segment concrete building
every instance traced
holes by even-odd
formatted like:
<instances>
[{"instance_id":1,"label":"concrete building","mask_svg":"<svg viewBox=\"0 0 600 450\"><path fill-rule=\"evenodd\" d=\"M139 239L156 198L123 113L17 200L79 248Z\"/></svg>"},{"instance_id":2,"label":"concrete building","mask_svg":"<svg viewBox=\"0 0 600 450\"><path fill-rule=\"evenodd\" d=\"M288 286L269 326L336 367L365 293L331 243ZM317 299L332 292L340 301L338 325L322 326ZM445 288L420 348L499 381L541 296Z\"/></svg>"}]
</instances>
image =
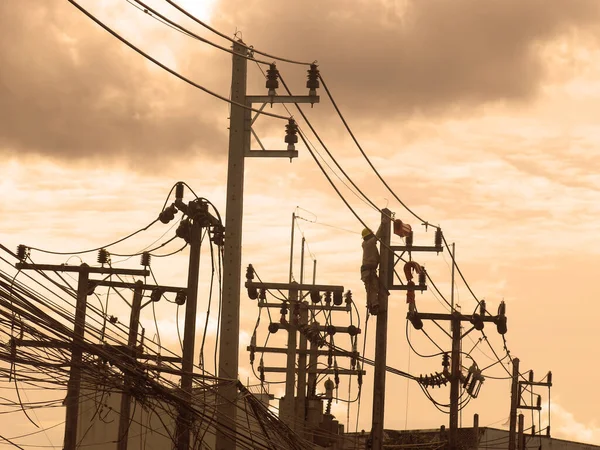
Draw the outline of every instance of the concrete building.
<instances>
[{"instance_id":1,"label":"concrete building","mask_svg":"<svg viewBox=\"0 0 600 450\"><path fill-rule=\"evenodd\" d=\"M401 431L391 430L384 430L384 449L446 449L448 440L447 429L442 428L433 430L405 430ZM508 450L509 434L507 430L484 427L460 428L458 435L459 449L464 450ZM534 435L524 433L524 449L529 450L600 450L600 446L569 441L538 434ZM360 450L368 448L369 433L347 433L344 450Z\"/></svg>"},{"instance_id":2,"label":"concrete building","mask_svg":"<svg viewBox=\"0 0 600 450\"><path fill-rule=\"evenodd\" d=\"M100 450L116 450L119 439L119 430L121 393L98 386L97 388L82 390L82 399L78 423L78 447ZM177 411L170 405L158 399L148 398L141 401L132 400L127 443L127 450L163 450L173 448ZM198 417L192 426L191 443L194 449L215 449L215 424L214 420L216 407L215 396L205 390L194 391L194 404L197 410L205 412L204 417ZM238 403L236 419L238 430L246 436L244 448L253 447L267 447L264 433L251 408L246 405L245 401L242 397ZM265 393L253 392L252 395L268 407L272 396Z\"/></svg>"}]
</instances>

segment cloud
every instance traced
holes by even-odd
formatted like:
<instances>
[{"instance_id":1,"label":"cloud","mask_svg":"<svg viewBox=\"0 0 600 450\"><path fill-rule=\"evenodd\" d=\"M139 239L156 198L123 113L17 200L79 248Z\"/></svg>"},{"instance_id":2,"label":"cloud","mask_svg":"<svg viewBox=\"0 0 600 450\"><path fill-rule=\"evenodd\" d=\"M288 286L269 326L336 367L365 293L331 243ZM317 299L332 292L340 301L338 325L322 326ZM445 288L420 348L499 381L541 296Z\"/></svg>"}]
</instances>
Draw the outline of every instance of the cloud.
<instances>
[{"instance_id":1,"label":"cloud","mask_svg":"<svg viewBox=\"0 0 600 450\"><path fill-rule=\"evenodd\" d=\"M573 440L577 442L591 443L596 444L600 439L600 428L594 423L584 423L577 420L574 414L570 412L557 403L553 402L551 411L552 415L551 434L556 437ZM543 408L544 412L547 409Z\"/></svg>"},{"instance_id":2,"label":"cloud","mask_svg":"<svg viewBox=\"0 0 600 450\"><path fill-rule=\"evenodd\" d=\"M473 114L472 107L497 101L524 102L534 99L547 72L541 50L543 46L574 30L581 36L599 23L600 5L592 0L579 0L567 3L559 1L505 1L449 0L407 1L402 9L397 2L381 0L377 2L340 0L324 2L317 1L276 3L256 1L241 4L233 0L223 0L219 5L220 13L215 20L221 29L239 28L245 31L245 39L257 48L266 49L275 54L310 61L316 59L320 62L323 74L344 107L349 107L366 118L378 118L399 114L425 113L429 115L462 112ZM305 72L286 67L286 72L297 74L297 86Z\"/></svg>"},{"instance_id":3,"label":"cloud","mask_svg":"<svg viewBox=\"0 0 600 450\"><path fill-rule=\"evenodd\" d=\"M200 151L216 156L215 148L222 148L226 141L225 125L220 129L214 118L214 108L205 109L212 104L205 94L186 85L165 72L150 66L145 59L124 46L66 2L59 3L35 0L26 3L0 2L0 59L2 66L0 73L0 152L24 155L40 155L69 163L126 160L135 170L153 168ZM163 55L170 60L177 47L163 49L160 40L168 41L165 29L153 34L133 19L139 16L144 22L149 20L133 8L122 10L118 8L111 13L117 16L106 20L112 27L127 22L121 28L138 31L131 39L139 45L150 47L150 53ZM93 6L92 11L102 17L106 15ZM226 105L219 103L223 117L226 113ZM183 65L186 58L179 58Z\"/></svg>"},{"instance_id":4,"label":"cloud","mask_svg":"<svg viewBox=\"0 0 600 450\"><path fill-rule=\"evenodd\" d=\"M598 24L600 5L590 0L540 2L448 0L414 1L401 8L392 2L343 1L266 4L257 0L241 5L231 0L223 0L213 6L213 25L225 32L242 29L248 42L276 54L311 61L318 58L323 74L342 108L373 122L392 116L425 113L429 117L459 113L476 114L479 105L500 101L523 102L535 98L546 75L544 45L577 28L579 36ZM148 171L187 156L204 154L219 159L226 144L226 106L159 70L105 32L70 5L33 0L25 7L12 1L0 3L0 57L3 67L0 77L0 153L27 157L47 156L63 163L106 164L125 161L133 170ZM230 55L198 45L125 4L100 5L92 3L91 11L144 49L220 93L228 92ZM304 86L305 68L282 66L282 73L293 87ZM264 88L263 76L250 65L250 92ZM314 119L321 119L332 110L324 104L310 111ZM170 7L162 10L175 20L182 20ZM568 46L581 41L570 39Z\"/></svg>"}]
</instances>

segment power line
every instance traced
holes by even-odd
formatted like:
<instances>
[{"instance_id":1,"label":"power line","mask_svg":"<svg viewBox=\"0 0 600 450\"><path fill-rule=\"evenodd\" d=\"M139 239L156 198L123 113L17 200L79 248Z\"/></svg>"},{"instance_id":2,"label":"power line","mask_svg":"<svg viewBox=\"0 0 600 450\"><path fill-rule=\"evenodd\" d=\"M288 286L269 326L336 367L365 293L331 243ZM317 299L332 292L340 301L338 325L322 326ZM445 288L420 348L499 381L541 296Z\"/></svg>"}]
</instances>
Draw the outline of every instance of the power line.
<instances>
[{"instance_id":1,"label":"power line","mask_svg":"<svg viewBox=\"0 0 600 450\"><path fill-rule=\"evenodd\" d=\"M265 65L269 65L270 61L259 60L249 55L241 55L228 48L219 45L211 41L196 34L165 16L140 0L126 0L126 1L156 20L165 25L178 31L187 36L212 46L220 50L236 56L241 56L249 60ZM135 5L132 1L140 5L140 6Z\"/></svg>"},{"instance_id":2,"label":"power line","mask_svg":"<svg viewBox=\"0 0 600 450\"><path fill-rule=\"evenodd\" d=\"M161 68L183 81L198 89L199 89L216 98L235 106L264 115L280 119L288 120L290 118L287 117L267 112L244 105L233 101L219 94L212 91L182 75L157 60L121 36L94 16L76 2L73 0L68 0L69 2L106 31L123 43Z\"/></svg>"},{"instance_id":3,"label":"power line","mask_svg":"<svg viewBox=\"0 0 600 450\"><path fill-rule=\"evenodd\" d=\"M273 59L294 64L303 65L307 65L314 64L311 62L304 62L276 56L270 54L256 49L252 46L248 46L241 42L228 36L212 27L199 19L174 2L170 0L164 0L168 3L173 7L188 17L195 22L211 31L221 37L233 43L236 43L244 47L248 50Z\"/></svg>"},{"instance_id":4,"label":"power line","mask_svg":"<svg viewBox=\"0 0 600 450\"><path fill-rule=\"evenodd\" d=\"M381 209L376 206L364 193L352 180L333 156L305 114L300 106L296 103L295 105L304 120L318 141L331 159L342 173L349 181L356 191L358 191L366 203L367 203L378 212L381 212ZM290 90L285 82L280 75L280 79L288 95L292 95Z\"/></svg>"},{"instance_id":5,"label":"power line","mask_svg":"<svg viewBox=\"0 0 600 450\"><path fill-rule=\"evenodd\" d=\"M321 74L318 75L328 96L345 127L348 132L363 156L371 168L379 179L399 203L411 214L425 225L440 228L431 224L423 219L405 204L396 194L382 177L366 154L348 124L336 103L328 88L326 83Z\"/></svg>"}]
</instances>

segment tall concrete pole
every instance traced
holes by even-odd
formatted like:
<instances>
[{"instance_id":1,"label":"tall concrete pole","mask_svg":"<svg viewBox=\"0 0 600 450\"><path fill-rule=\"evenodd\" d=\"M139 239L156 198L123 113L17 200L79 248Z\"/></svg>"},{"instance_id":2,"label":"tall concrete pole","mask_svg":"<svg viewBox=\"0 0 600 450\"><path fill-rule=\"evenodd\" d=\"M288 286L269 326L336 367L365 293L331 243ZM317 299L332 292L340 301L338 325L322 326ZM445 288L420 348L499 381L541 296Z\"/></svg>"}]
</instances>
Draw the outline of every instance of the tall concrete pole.
<instances>
[{"instance_id":1,"label":"tall concrete pole","mask_svg":"<svg viewBox=\"0 0 600 450\"><path fill-rule=\"evenodd\" d=\"M451 313L452 317L451 321L452 335L451 366L450 395L450 420L449 425L450 429L449 442L450 449L454 450L458 448L458 425L459 411L458 411L461 366L460 359L461 324L460 313L455 310Z\"/></svg>"},{"instance_id":2,"label":"tall concrete pole","mask_svg":"<svg viewBox=\"0 0 600 450\"><path fill-rule=\"evenodd\" d=\"M198 219L194 217L192 223L190 241L190 254L189 258L187 292L186 307L185 313L183 346L182 357L182 369L181 386L182 392L187 404L183 406L179 413L177 427L178 450L188 450L190 443L190 430L192 419L189 407L192 401L193 372L194 368L194 352L196 332L197 298L198 292L202 228Z\"/></svg>"},{"instance_id":3,"label":"tall concrete pole","mask_svg":"<svg viewBox=\"0 0 600 450\"><path fill-rule=\"evenodd\" d=\"M381 211L382 234L380 238L380 254L379 277L380 282L379 293L379 309L377 315L376 344L375 355L374 380L373 407L372 430L372 450L381 450L383 447L383 438L385 395L386 364L387 348L388 302L388 286L390 271L391 252L390 249L390 231L391 211L386 208Z\"/></svg>"},{"instance_id":4,"label":"tall concrete pole","mask_svg":"<svg viewBox=\"0 0 600 450\"><path fill-rule=\"evenodd\" d=\"M299 340L298 372L297 391L296 413L299 423L304 423L304 433L306 430L306 384L307 360L307 339L305 333L300 333ZM302 301L303 292L299 291L298 295L300 303L300 324L304 325L308 325L309 313L306 302ZM304 264L305 242L305 238L302 236L300 274L300 284L304 283Z\"/></svg>"},{"instance_id":5,"label":"tall concrete pole","mask_svg":"<svg viewBox=\"0 0 600 450\"><path fill-rule=\"evenodd\" d=\"M71 353L71 363L69 379L67 387L67 394L65 402L66 406L65 435L64 433L64 450L75 450L77 445L77 434L79 410L79 402L81 381L82 347L84 341L85 329L85 323L87 303L89 274L88 265L84 263L80 267L78 279L74 332Z\"/></svg>"},{"instance_id":6,"label":"tall concrete pole","mask_svg":"<svg viewBox=\"0 0 600 450\"><path fill-rule=\"evenodd\" d=\"M299 309L298 298L298 289L290 289L289 294L288 317L288 334L286 372L285 393L285 397L284 408L280 408L283 417L281 417L288 425L292 430L296 430L296 419L295 415L296 407L295 397L296 365L296 354L298 321L298 317L295 313Z\"/></svg>"},{"instance_id":7,"label":"tall concrete pole","mask_svg":"<svg viewBox=\"0 0 600 450\"><path fill-rule=\"evenodd\" d=\"M125 375L123 383L123 391L121 395L119 426L117 446L117 450L127 450L130 424L131 418L131 396L129 392L133 381L131 375ZM137 339L141 306L143 296L142 281L138 280L136 283L131 309L128 338L127 357L131 358L128 362L136 361L135 355L137 343Z\"/></svg>"},{"instance_id":8,"label":"tall concrete pole","mask_svg":"<svg viewBox=\"0 0 600 450\"><path fill-rule=\"evenodd\" d=\"M509 435L508 450L516 450L516 438L517 416L517 410L519 402L518 382L519 374L519 359L514 357L512 361L513 367L512 381L511 388L511 402L509 420Z\"/></svg>"},{"instance_id":9,"label":"tall concrete pole","mask_svg":"<svg viewBox=\"0 0 600 450\"><path fill-rule=\"evenodd\" d=\"M525 442L524 427L524 415L519 413L518 418L518 442L517 446L518 450L526 450Z\"/></svg>"},{"instance_id":10,"label":"tall concrete pole","mask_svg":"<svg viewBox=\"0 0 600 450\"><path fill-rule=\"evenodd\" d=\"M238 380L238 367L240 308L241 258L244 173L244 145L247 125L246 121L247 115L242 107L231 104L230 121L226 205L225 239L224 246L222 311L218 377ZM235 450L236 440L235 435L236 425L235 421L237 388L233 382L220 385L218 393L220 398L217 407L216 450ZM246 104L247 61L243 56L247 50L239 43L233 43L233 52L231 100L239 104Z\"/></svg>"}]
</instances>

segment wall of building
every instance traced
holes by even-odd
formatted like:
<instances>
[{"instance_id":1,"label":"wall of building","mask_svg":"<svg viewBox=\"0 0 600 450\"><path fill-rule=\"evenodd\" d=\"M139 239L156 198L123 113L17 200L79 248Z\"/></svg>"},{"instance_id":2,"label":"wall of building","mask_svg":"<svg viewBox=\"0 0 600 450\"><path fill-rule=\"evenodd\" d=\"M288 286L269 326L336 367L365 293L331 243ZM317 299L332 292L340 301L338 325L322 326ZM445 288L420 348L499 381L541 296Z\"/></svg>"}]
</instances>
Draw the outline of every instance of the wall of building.
<instances>
[{"instance_id":1,"label":"wall of building","mask_svg":"<svg viewBox=\"0 0 600 450\"><path fill-rule=\"evenodd\" d=\"M121 393L100 389L82 391L82 400L78 424L78 440L79 446L96 450L116 450L119 438L118 433L119 428ZM128 435L128 450L163 450L173 448L173 437L175 433L177 412L169 405L159 400L148 399L144 403L132 400L131 411L131 420ZM213 395L202 392L195 396L195 407L201 411L205 410L207 417L194 423L191 441L201 444L197 448L213 449L215 445L215 429L214 416L215 400ZM237 411L236 421L240 431L251 429L251 433L245 433L251 443L266 445L260 425L253 416L251 411L246 417L243 407ZM269 395L254 395L268 406Z\"/></svg>"}]
</instances>

